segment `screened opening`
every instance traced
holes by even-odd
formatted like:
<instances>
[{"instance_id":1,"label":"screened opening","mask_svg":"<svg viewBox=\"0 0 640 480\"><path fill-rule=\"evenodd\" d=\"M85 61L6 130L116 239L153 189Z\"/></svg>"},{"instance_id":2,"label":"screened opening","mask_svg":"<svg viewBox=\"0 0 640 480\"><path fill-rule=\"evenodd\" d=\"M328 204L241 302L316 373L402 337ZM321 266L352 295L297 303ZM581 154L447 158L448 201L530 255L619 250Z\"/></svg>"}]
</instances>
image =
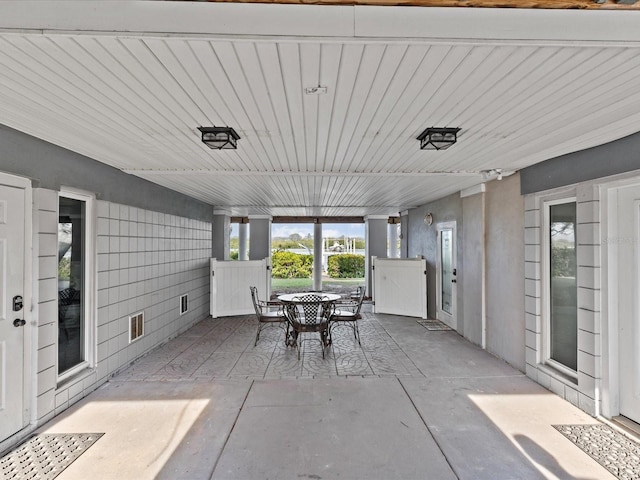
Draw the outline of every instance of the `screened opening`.
<instances>
[{"instance_id":1,"label":"screened opening","mask_svg":"<svg viewBox=\"0 0 640 480\"><path fill-rule=\"evenodd\" d=\"M322 223L322 236L318 239L314 238L314 223L277 223L273 222L272 227L272 242L271 246L272 256L272 292L277 293L286 293L313 290L315 241L319 241L322 256L321 263L322 291L348 293L364 283L365 273L364 262L365 256L365 223Z\"/></svg>"}]
</instances>

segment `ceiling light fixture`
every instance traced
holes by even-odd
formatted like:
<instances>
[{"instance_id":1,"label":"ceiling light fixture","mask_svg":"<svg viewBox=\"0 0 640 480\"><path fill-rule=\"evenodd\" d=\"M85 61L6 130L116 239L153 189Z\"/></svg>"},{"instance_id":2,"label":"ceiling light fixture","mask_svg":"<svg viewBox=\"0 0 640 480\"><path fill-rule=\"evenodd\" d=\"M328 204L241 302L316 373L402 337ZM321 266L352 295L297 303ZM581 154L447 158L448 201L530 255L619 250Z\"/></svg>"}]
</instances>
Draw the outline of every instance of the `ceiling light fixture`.
<instances>
[{"instance_id":1,"label":"ceiling light fixture","mask_svg":"<svg viewBox=\"0 0 640 480\"><path fill-rule=\"evenodd\" d=\"M431 127L424 130L417 138L420 142L420 148L424 150L443 150L447 149L457 142L457 134L460 130L460 128L441 127Z\"/></svg>"},{"instance_id":2,"label":"ceiling light fixture","mask_svg":"<svg viewBox=\"0 0 640 480\"><path fill-rule=\"evenodd\" d=\"M197 127L202 133L201 139L210 149L237 149L237 140L241 138L232 127L218 127L212 126L214 127Z\"/></svg>"}]
</instances>

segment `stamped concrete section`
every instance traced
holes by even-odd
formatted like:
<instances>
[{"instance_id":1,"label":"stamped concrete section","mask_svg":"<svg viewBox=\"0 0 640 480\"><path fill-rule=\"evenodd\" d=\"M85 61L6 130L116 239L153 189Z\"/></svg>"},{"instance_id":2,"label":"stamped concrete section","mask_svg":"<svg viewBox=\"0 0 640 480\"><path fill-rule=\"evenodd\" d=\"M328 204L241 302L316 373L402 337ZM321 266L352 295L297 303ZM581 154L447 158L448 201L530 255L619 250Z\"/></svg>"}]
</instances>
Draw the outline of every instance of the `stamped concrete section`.
<instances>
[{"instance_id":1,"label":"stamped concrete section","mask_svg":"<svg viewBox=\"0 0 640 480\"><path fill-rule=\"evenodd\" d=\"M453 472L426 428L397 379L393 378L326 378L322 379L291 379L256 381L213 475L212 479L351 479L455 479Z\"/></svg>"},{"instance_id":2,"label":"stamped concrete section","mask_svg":"<svg viewBox=\"0 0 640 480\"><path fill-rule=\"evenodd\" d=\"M300 360L295 349L287 348L284 343L284 331L276 326L262 330L258 344L254 345L257 326L255 316L239 316L204 320L177 338L141 359L120 374L112 381L209 381L220 378L240 378L253 379L276 378L308 378L338 376L424 376L373 313L364 313L360 326L361 347L356 341L350 328L341 327L334 330L332 346L323 353L320 342L311 334L306 334L310 340L303 342ZM419 338L426 335L426 330L411 320L418 329Z\"/></svg>"},{"instance_id":3,"label":"stamped concrete section","mask_svg":"<svg viewBox=\"0 0 640 480\"><path fill-rule=\"evenodd\" d=\"M362 347L347 327L335 332L333 345L322 354L319 342L305 342L300 361L295 350L284 346L284 332L277 328L263 330L258 346L254 346L257 321L251 316L206 319L178 337L157 348L40 430L53 433L102 433L106 434L64 471L56 480L121 479L313 479L421 480L426 479L613 479L611 475L551 425L596 423L593 418L530 380L522 373L451 331L429 331L412 318L366 312L360 326Z\"/></svg>"},{"instance_id":4,"label":"stamped concrete section","mask_svg":"<svg viewBox=\"0 0 640 480\"><path fill-rule=\"evenodd\" d=\"M216 383L142 382L120 382L107 384L57 417L38 433L74 433L89 432L104 433L103 437L68 467L58 478L62 480L86 480L90 478L103 480L188 479L208 479L249 390L251 380L222 380Z\"/></svg>"},{"instance_id":5,"label":"stamped concrete section","mask_svg":"<svg viewBox=\"0 0 640 480\"><path fill-rule=\"evenodd\" d=\"M594 419L562 399L522 376L511 377L409 379L400 380L459 479L479 480L552 478L557 479L613 479L605 469L563 437L552 425L557 424L579 424L598 423Z\"/></svg>"}]
</instances>

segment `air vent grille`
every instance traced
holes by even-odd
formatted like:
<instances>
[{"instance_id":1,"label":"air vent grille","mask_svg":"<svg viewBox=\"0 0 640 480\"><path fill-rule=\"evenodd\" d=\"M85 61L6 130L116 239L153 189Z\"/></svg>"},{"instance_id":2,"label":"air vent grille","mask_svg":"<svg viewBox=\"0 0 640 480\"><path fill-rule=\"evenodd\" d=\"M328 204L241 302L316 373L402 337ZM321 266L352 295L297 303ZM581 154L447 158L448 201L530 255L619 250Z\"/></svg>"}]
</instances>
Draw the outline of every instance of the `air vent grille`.
<instances>
[{"instance_id":1,"label":"air vent grille","mask_svg":"<svg viewBox=\"0 0 640 480\"><path fill-rule=\"evenodd\" d=\"M144 311L129 317L129 343L133 342L139 338L144 335Z\"/></svg>"},{"instance_id":2,"label":"air vent grille","mask_svg":"<svg viewBox=\"0 0 640 480\"><path fill-rule=\"evenodd\" d=\"M180 297L180 315L182 315L188 311L188 295L186 294L181 296Z\"/></svg>"}]
</instances>

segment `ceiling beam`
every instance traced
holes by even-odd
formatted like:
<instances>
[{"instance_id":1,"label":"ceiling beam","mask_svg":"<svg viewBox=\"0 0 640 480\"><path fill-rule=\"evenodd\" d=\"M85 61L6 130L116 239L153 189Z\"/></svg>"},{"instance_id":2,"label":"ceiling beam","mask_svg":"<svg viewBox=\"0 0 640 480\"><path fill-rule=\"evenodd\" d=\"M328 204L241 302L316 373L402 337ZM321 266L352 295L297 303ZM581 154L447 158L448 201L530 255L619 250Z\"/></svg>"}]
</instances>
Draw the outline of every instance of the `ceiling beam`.
<instances>
[{"instance_id":1,"label":"ceiling beam","mask_svg":"<svg viewBox=\"0 0 640 480\"><path fill-rule=\"evenodd\" d=\"M321 223L319 224L328 223L332 224L343 223L353 224L358 223L364 223L364 218L362 217L347 216L327 217L319 216L321 217L297 216L274 216L272 219L272 223Z\"/></svg>"},{"instance_id":2,"label":"ceiling beam","mask_svg":"<svg viewBox=\"0 0 640 480\"><path fill-rule=\"evenodd\" d=\"M461 176L471 177L483 175L483 171L444 171L422 172L390 172L386 171L374 172L341 172L337 171L333 172L303 171L239 171L217 170L174 170L170 169L164 170L158 169L154 170L144 169L123 169L123 173L142 176L169 175L203 175L224 176L265 177L295 176L296 177L326 177L330 176L345 177L408 177ZM503 170L503 174L506 175L506 170Z\"/></svg>"},{"instance_id":3,"label":"ceiling beam","mask_svg":"<svg viewBox=\"0 0 640 480\"><path fill-rule=\"evenodd\" d=\"M305 4L328 5L350 5L407 6L438 7L462 7L485 8L516 8L539 9L600 9L609 10L613 9L624 10L640 10L640 2L626 3L633 0L607 0L601 1L591 0L470 0L207 0L213 3L256 3L279 4Z\"/></svg>"}]
</instances>

